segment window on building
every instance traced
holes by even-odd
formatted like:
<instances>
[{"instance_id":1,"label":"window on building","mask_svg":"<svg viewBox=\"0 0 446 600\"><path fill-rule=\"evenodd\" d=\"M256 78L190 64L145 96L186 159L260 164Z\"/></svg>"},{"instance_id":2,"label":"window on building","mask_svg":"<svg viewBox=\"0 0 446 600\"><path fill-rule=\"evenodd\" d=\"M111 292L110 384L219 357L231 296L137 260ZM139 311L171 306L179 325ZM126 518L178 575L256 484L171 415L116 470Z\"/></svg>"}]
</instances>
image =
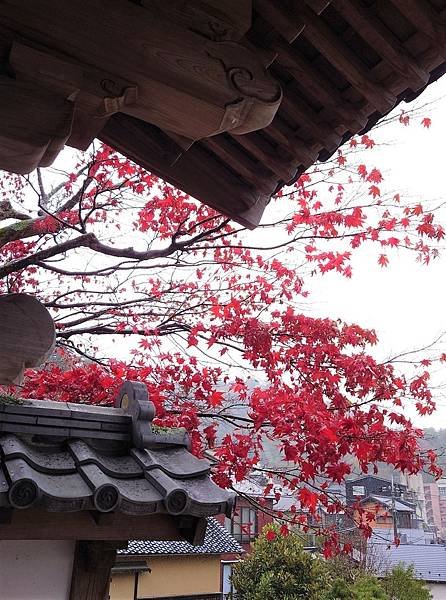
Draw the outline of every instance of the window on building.
<instances>
[{"instance_id":1,"label":"window on building","mask_svg":"<svg viewBox=\"0 0 446 600\"><path fill-rule=\"evenodd\" d=\"M398 512L397 515L397 523L398 527L403 528L413 528L413 524L410 513Z\"/></svg>"},{"instance_id":2,"label":"window on building","mask_svg":"<svg viewBox=\"0 0 446 600\"><path fill-rule=\"evenodd\" d=\"M352 493L354 497L361 497L365 496L365 487L363 486L357 485L353 485L352 488Z\"/></svg>"},{"instance_id":3,"label":"window on building","mask_svg":"<svg viewBox=\"0 0 446 600\"><path fill-rule=\"evenodd\" d=\"M222 598L225 600L236 600L237 594L232 582L233 567L235 563L227 562L222 562Z\"/></svg>"},{"instance_id":4,"label":"window on building","mask_svg":"<svg viewBox=\"0 0 446 600\"><path fill-rule=\"evenodd\" d=\"M257 513L255 509L250 507L241 507L237 509L232 521L232 530L231 532L237 541L244 543L248 543L254 539L257 535Z\"/></svg>"},{"instance_id":5,"label":"window on building","mask_svg":"<svg viewBox=\"0 0 446 600\"><path fill-rule=\"evenodd\" d=\"M439 487L439 495L443 497L446 497L446 487Z\"/></svg>"}]
</instances>

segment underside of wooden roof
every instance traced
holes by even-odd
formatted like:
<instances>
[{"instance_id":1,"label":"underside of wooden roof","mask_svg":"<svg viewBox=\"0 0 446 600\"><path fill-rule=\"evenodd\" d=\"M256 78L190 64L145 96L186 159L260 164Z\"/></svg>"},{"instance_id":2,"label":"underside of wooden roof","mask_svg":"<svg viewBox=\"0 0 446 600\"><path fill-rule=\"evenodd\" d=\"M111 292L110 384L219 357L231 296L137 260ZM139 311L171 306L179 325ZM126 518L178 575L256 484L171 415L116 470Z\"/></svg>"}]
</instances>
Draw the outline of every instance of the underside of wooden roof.
<instances>
[{"instance_id":1,"label":"underside of wooden roof","mask_svg":"<svg viewBox=\"0 0 446 600\"><path fill-rule=\"evenodd\" d=\"M214 128L189 105L177 105L180 117L167 129L162 117L132 107L132 79L127 72L119 74L130 78L127 96L121 95L119 107L95 122L97 137L157 175L200 200L249 227L255 227L271 197L283 186L292 183L317 160L326 160L353 135L366 132L401 101L410 101L446 71L446 0L278 0L173 0L168 6L160 0L133 0L130 7L143 19L146 11L155 11L161 21L170 19L171 26L186 31L186 44L207 43L204 53L211 57L217 44L225 44L225 58L219 59L225 70L226 83L212 89L217 103L223 96L224 85L231 86L243 70L243 111L235 100L224 100L224 115L219 128ZM29 41L51 47L53 37L36 35L35 30L20 25L9 5L28 7L27 3L11 0L0 5L0 22L10 30L24 34ZM25 72L24 63L31 60L23 49L16 47L12 62L15 71ZM249 72L252 56L261 65L265 73ZM208 73L199 72L195 84L202 85ZM72 131L67 144L81 147ZM130 5L128 0L113 0L113 6ZM186 84L182 79L175 89L184 91ZM230 126L231 118L238 119L236 128ZM194 127L201 130L195 137L190 130ZM240 55L240 69L237 64L237 51Z\"/></svg>"}]
</instances>

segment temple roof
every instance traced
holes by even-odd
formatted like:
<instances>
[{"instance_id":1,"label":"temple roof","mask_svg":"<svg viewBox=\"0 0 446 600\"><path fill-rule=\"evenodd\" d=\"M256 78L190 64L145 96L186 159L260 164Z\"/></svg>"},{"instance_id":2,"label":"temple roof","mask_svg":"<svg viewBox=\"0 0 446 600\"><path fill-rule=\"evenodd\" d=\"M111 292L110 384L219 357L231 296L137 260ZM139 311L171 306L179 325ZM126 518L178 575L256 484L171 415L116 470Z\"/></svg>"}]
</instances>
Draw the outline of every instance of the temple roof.
<instances>
[{"instance_id":1,"label":"temple roof","mask_svg":"<svg viewBox=\"0 0 446 600\"><path fill-rule=\"evenodd\" d=\"M161 513L201 518L222 513L230 514L234 503L233 495L221 489L211 481L209 461L197 458L188 451L188 438L183 430L157 428L151 424L155 412L142 383L125 383L120 394L120 408L115 408L54 402L0 399L0 508L23 510L30 508L54 512L97 511L101 513L114 512L140 516Z\"/></svg>"},{"instance_id":2,"label":"temple roof","mask_svg":"<svg viewBox=\"0 0 446 600\"><path fill-rule=\"evenodd\" d=\"M283 97L272 123L263 129L241 135L226 132L197 141L185 151L181 150L161 129L125 114L116 114L108 122L99 137L154 173L205 203L251 227L257 224L269 199L285 185L291 184L316 161L325 161L344 143L356 134L364 134L401 102L410 102L446 71L446 48L444 43L446 27L446 0L305 0L255 0L251 25L243 39L267 64L269 74L281 85Z\"/></svg>"},{"instance_id":3,"label":"temple roof","mask_svg":"<svg viewBox=\"0 0 446 600\"><path fill-rule=\"evenodd\" d=\"M49 166L65 144L84 150L97 137L171 184L248 227L256 227L270 198L317 161L325 161L354 134L364 134L401 102L410 102L446 71L446 0L171 0L90 0L87 11L82 0L60 1L55 12L51 0L17 1L0 4L0 53L3 58L0 103L0 168L26 174L38 166Z\"/></svg>"}]
</instances>

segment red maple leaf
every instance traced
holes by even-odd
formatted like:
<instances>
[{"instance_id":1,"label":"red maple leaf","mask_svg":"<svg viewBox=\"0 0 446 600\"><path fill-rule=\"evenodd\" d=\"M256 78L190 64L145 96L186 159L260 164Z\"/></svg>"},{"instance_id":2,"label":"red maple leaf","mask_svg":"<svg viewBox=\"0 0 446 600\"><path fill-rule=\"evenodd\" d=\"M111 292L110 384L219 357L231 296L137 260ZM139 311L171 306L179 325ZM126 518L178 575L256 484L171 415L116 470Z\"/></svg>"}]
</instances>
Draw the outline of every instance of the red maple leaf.
<instances>
[{"instance_id":1,"label":"red maple leaf","mask_svg":"<svg viewBox=\"0 0 446 600\"><path fill-rule=\"evenodd\" d=\"M381 254L378 259L378 264L382 267L387 267L389 263L389 260L386 254Z\"/></svg>"}]
</instances>

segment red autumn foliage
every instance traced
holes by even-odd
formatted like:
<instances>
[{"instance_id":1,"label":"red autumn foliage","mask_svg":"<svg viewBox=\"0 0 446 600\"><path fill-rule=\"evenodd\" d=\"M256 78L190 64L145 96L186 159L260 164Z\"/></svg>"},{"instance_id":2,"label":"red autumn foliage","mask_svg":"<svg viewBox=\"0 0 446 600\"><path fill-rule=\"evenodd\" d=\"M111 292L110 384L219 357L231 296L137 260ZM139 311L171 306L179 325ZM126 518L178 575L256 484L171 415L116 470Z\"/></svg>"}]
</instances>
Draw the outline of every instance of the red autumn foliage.
<instances>
[{"instance_id":1,"label":"red autumn foliage","mask_svg":"<svg viewBox=\"0 0 446 600\"><path fill-rule=\"evenodd\" d=\"M413 362L413 371L399 371L391 361L379 363L370 351L377 342L375 332L354 324L307 316L301 309L307 297L302 256L314 275L332 271L351 278L353 253L364 245L383 268L388 265L393 248L403 248L425 264L436 256L445 230L426 205L410 203L398 194L386 192L382 172L372 165L352 164L349 152L372 149L376 143L367 135L355 139L329 163L303 175L293 187L283 190L274 203L274 217L252 234L150 174L104 145L81 157L66 175L49 171L34 182L40 196L38 207L25 179L5 174L0 181L1 196L32 215L20 228L4 226L0 236L0 293L25 291L36 295L50 309L57 326L59 359L42 370L29 371L20 396L110 405L120 384L127 379L145 381L161 424L185 427L191 434L194 453L213 447L215 455L214 478L221 486L230 486L258 467L266 439L273 442L288 468L264 468L267 474L295 493L306 513L294 509L290 524L308 528L308 518L321 504L330 512L342 511L342 505L326 493L326 481L341 482L351 471L352 456L364 471L382 461L411 474L427 468L437 475L435 452L423 453L418 445L421 434L404 412L412 404L421 415L431 413L435 406L425 357ZM327 556L338 542L335 531L325 531ZM220 422L230 428L223 438L219 434ZM409 117L404 112L398 119L406 126ZM430 361L445 360L444 354Z\"/></svg>"}]
</instances>

